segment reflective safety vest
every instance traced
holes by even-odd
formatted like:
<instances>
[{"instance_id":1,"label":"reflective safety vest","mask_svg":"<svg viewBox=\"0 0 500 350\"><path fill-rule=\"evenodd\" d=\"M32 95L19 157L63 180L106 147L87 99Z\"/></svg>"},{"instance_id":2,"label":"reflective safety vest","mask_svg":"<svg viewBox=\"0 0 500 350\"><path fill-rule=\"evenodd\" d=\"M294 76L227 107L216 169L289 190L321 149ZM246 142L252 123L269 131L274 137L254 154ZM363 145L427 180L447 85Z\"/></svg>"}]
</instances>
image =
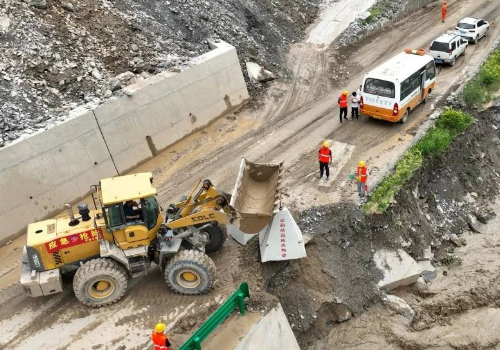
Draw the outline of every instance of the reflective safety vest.
<instances>
[{"instance_id":1,"label":"reflective safety vest","mask_svg":"<svg viewBox=\"0 0 500 350\"><path fill-rule=\"evenodd\" d=\"M330 161L330 155L331 151L330 149L326 147L322 147L319 151L319 161L323 163L329 163Z\"/></svg>"},{"instance_id":2,"label":"reflective safety vest","mask_svg":"<svg viewBox=\"0 0 500 350\"><path fill-rule=\"evenodd\" d=\"M152 332L152 340L154 345L153 350L169 350L168 346L165 344L170 344L168 340L168 337L163 333Z\"/></svg>"},{"instance_id":3,"label":"reflective safety vest","mask_svg":"<svg viewBox=\"0 0 500 350\"><path fill-rule=\"evenodd\" d=\"M347 96L346 96L342 94L339 98L338 102L339 106L339 107L343 108L347 108L348 106L348 101Z\"/></svg>"},{"instance_id":4,"label":"reflective safety vest","mask_svg":"<svg viewBox=\"0 0 500 350\"><path fill-rule=\"evenodd\" d=\"M357 169L356 176L359 182L366 183L367 179L367 170L366 166L364 167L363 167L358 166Z\"/></svg>"}]
</instances>

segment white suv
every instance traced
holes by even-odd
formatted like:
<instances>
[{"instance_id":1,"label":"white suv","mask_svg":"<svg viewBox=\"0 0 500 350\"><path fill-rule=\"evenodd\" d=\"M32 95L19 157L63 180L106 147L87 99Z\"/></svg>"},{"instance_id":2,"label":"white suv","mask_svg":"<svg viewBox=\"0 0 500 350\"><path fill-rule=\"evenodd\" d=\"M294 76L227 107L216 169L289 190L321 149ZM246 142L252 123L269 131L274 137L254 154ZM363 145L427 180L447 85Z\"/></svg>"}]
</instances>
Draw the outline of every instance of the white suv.
<instances>
[{"instance_id":1,"label":"white suv","mask_svg":"<svg viewBox=\"0 0 500 350\"><path fill-rule=\"evenodd\" d=\"M471 17L468 17L461 20L455 28L457 30L457 34L466 39L477 44L478 40L484 36L487 35L490 25L487 21Z\"/></svg>"},{"instance_id":2,"label":"white suv","mask_svg":"<svg viewBox=\"0 0 500 350\"><path fill-rule=\"evenodd\" d=\"M452 66L455 64L456 58L460 56L465 54L465 51L468 45L468 41L455 34L443 34L434 40L431 45L429 50L429 54L435 59L436 64L441 63L446 63Z\"/></svg>"}]
</instances>

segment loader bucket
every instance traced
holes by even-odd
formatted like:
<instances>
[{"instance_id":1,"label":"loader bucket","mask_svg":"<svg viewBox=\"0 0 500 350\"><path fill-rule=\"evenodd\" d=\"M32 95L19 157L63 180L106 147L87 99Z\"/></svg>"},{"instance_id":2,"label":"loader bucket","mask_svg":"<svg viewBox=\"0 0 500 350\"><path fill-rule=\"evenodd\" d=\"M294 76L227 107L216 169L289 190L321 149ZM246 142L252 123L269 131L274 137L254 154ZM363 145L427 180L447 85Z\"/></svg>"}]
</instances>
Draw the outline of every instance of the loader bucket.
<instances>
[{"instance_id":1,"label":"loader bucket","mask_svg":"<svg viewBox=\"0 0 500 350\"><path fill-rule=\"evenodd\" d=\"M252 238L258 234L261 257L261 262L299 259L307 256L301 231L288 209L281 207L280 198L280 192L282 180L282 164L260 164L252 163L243 158L230 203L239 217L227 226L228 234L243 246Z\"/></svg>"},{"instance_id":2,"label":"loader bucket","mask_svg":"<svg viewBox=\"0 0 500 350\"><path fill-rule=\"evenodd\" d=\"M234 224L241 232L248 234L256 234L263 230L273 220L274 212L279 206L279 194L281 182L282 170L282 164L258 164L250 162L243 158L241 162L239 172L233 192L231 200L231 206L239 213L239 217Z\"/></svg>"}]
</instances>

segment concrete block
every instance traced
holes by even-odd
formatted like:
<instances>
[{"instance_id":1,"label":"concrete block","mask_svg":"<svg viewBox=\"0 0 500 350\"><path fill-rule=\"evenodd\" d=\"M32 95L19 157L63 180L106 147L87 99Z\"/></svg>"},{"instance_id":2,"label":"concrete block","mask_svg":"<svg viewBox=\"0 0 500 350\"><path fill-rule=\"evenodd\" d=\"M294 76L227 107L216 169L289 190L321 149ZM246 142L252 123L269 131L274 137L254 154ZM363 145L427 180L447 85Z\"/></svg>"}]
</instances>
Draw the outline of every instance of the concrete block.
<instances>
[{"instance_id":1,"label":"concrete block","mask_svg":"<svg viewBox=\"0 0 500 350\"><path fill-rule=\"evenodd\" d=\"M429 282L433 280L437 277L437 273L436 269L432 264L430 260L420 260L417 262L421 269L421 275L425 281L425 282Z\"/></svg>"},{"instance_id":2,"label":"concrete block","mask_svg":"<svg viewBox=\"0 0 500 350\"><path fill-rule=\"evenodd\" d=\"M383 273L384 277L378 284L379 287L385 289L394 289L398 287L415 283L421 275L421 268L413 258L402 249L394 250L381 249L375 253L374 258L376 265Z\"/></svg>"},{"instance_id":3,"label":"concrete block","mask_svg":"<svg viewBox=\"0 0 500 350\"><path fill-rule=\"evenodd\" d=\"M234 349L235 350L271 349L301 350L300 348L289 323L280 304L278 306L271 310L256 324L250 330Z\"/></svg>"}]
</instances>

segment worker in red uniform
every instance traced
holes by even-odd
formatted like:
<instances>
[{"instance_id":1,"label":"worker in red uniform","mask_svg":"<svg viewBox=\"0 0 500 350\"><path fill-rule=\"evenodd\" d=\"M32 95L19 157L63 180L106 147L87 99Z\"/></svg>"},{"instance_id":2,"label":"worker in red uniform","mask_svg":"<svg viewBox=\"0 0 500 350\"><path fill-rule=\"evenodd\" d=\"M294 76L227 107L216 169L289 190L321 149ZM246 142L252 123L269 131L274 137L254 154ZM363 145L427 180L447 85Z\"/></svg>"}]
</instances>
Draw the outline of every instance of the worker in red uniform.
<instances>
[{"instance_id":1,"label":"worker in red uniform","mask_svg":"<svg viewBox=\"0 0 500 350\"><path fill-rule=\"evenodd\" d=\"M153 350L169 350L169 346L171 345L168 338L165 334L164 332L166 327L165 324L161 323L157 323L155 327L155 329L152 334L152 340L154 345Z\"/></svg>"},{"instance_id":2,"label":"worker in red uniform","mask_svg":"<svg viewBox=\"0 0 500 350\"><path fill-rule=\"evenodd\" d=\"M446 18L447 12L447 5L446 1L443 1L443 2L441 10L442 23L444 23Z\"/></svg>"},{"instance_id":3,"label":"worker in red uniform","mask_svg":"<svg viewBox=\"0 0 500 350\"><path fill-rule=\"evenodd\" d=\"M323 143L323 147L320 148L319 153L320 177L319 175L320 180L323 176L324 171L326 171L326 179L329 180L329 167L332 163L332 153L329 147L330 145L328 141L324 141Z\"/></svg>"},{"instance_id":4,"label":"worker in red uniform","mask_svg":"<svg viewBox=\"0 0 500 350\"><path fill-rule=\"evenodd\" d=\"M366 165L364 161L360 161L358 164L356 172L356 176L358 187L358 193L360 197L363 197L367 195L367 183L368 171Z\"/></svg>"},{"instance_id":5,"label":"worker in red uniform","mask_svg":"<svg viewBox=\"0 0 500 350\"><path fill-rule=\"evenodd\" d=\"M348 101L348 91L343 91L341 95L338 99L338 103L340 110L340 121L342 124L343 120L343 119L347 121Z\"/></svg>"}]
</instances>

